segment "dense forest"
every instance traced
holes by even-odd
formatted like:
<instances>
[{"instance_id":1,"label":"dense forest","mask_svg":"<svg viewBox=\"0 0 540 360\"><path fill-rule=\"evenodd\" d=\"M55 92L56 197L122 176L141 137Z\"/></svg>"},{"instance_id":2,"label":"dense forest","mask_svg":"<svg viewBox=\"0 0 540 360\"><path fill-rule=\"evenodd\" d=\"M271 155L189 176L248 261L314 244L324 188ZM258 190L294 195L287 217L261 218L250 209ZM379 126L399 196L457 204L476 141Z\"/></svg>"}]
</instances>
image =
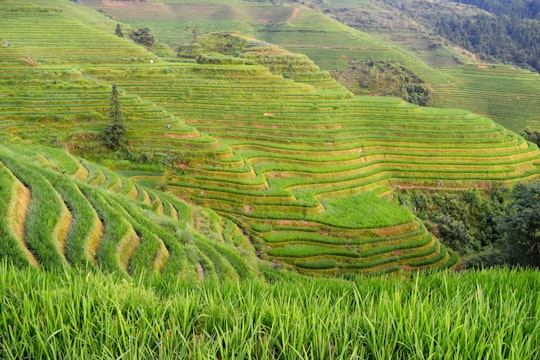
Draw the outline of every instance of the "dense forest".
<instances>
[{"instance_id":1,"label":"dense forest","mask_svg":"<svg viewBox=\"0 0 540 360\"><path fill-rule=\"evenodd\" d=\"M520 18L522 19L527 18L540 20L539 13L540 15L540 1L536 0L514 0L510 1L504 0L454 0L454 1L470 5L473 5L499 16L503 15L507 15L513 18Z\"/></svg>"},{"instance_id":2,"label":"dense forest","mask_svg":"<svg viewBox=\"0 0 540 360\"><path fill-rule=\"evenodd\" d=\"M511 190L505 187L495 186L482 192L478 188L462 192L428 192L421 190L404 190L397 196L400 204L408 207L425 223L428 230L461 255L464 267L493 266L499 264L540 267L540 219L537 215L540 211L540 182L519 183Z\"/></svg>"},{"instance_id":3,"label":"dense forest","mask_svg":"<svg viewBox=\"0 0 540 360\"><path fill-rule=\"evenodd\" d=\"M540 72L540 0L523 0L513 1L491 0L458 0L454 2L475 6L485 11L473 13L454 11L450 12L443 4L429 2L428 11L424 11L425 6L419 6L416 1L406 0L383 0L388 6L395 6L403 11L407 15L426 26L432 27L437 35L478 55L483 60L516 64L521 67L534 69Z\"/></svg>"},{"instance_id":4,"label":"dense forest","mask_svg":"<svg viewBox=\"0 0 540 360\"><path fill-rule=\"evenodd\" d=\"M525 68L531 67L540 72L540 21L527 18L520 18L515 15L478 15L472 18L465 17L457 14L451 16L438 18L436 22L436 29L438 34L463 47L478 54L484 60L497 60L507 63L512 63Z\"/></svg>"}]
</instances>

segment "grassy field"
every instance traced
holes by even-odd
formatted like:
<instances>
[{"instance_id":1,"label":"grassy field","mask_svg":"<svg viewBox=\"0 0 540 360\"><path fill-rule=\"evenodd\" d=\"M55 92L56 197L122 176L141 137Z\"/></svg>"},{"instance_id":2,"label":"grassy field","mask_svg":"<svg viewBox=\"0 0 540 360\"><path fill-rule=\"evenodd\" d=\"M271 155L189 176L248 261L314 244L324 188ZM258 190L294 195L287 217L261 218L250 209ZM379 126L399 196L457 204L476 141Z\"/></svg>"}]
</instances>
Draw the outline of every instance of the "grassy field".
<instances>
[{"instance_id":1,"label":"grassy field","mask_svg":"<svg viewBox=\"0 0 540 360\"><path fill-rule=\"evenodd\" d=\"M89 270L56 272L47 274L33 269L17 270L3 262L0 266L0 290L2 309L0 313L0 356L4 359L37 358L164 358L221 359L225 358L290 359L320 358L333 359L408 359L447 358L532 359L540 350L539 305L540 285L537 272L504 269L456 274L450 273L403 275L382 279L358 278L352 281L313 279L290 276L282 279L272 270L264 270L268 281L256 280L218 284L208 282L195 284L168 277L153 278L141 277L131 281Z\"/></svg>"}]
</instances>

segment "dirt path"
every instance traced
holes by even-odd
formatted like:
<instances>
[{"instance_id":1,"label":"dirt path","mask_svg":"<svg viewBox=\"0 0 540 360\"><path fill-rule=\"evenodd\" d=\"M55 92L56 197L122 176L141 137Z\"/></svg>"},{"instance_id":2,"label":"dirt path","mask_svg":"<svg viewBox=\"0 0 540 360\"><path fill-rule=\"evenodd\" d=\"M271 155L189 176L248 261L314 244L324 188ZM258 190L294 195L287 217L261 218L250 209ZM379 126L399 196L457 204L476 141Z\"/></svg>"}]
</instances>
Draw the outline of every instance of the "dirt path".
<instances>
[{"instance_id":1,"label":"dirt path","mask_svg":"<svg viewBox=\"0 0 540 360\"><path fill-rule=\"evenodd\" d=\"M299 8L295 8L292 13L290 17L286 20L286 24L287 22L288 24L292 22L297 17L300 12L300 10Z\"/></svg>"},{"instance_id":2,"label":"dirt path","mask_svg":"<svg viewBox=\"0 0 540 360\"><path fill-rule=\"evenodd\" d=\"M197 267L199 276L202 281L206 280L205 279L204 269L200 263L198 262L196 263Z\"/></svg>"},{"instance_id":3,"label":"dirt path","mask_svg":"<svg viewBox=\"0 0 540 360\"><path fill-rule=\"evenodd\" d=\"M94 226L94 229L88 240L87 248L88 256L90 260L93 264L96 264L96 254L101 240L103 236L104 231L104 227L102 222L96 214L96 222Z\"/></svg>"},{"instance_id":4,"label":"dirt path","mask_svg":"<svg viewBox=\"0 0 540 360\"><path fill-rule=\"evenodd\" d=\"M73 220L73 216L67 207L63 202L62 207L62 212L60 220L58 224L57 223L55 238L56 236L57 246L58 250L65 260L65 247L66 243L71 227Z\"/></svg>"},{"instance_id":5,"label":"dirt path","mask_svg":"<svg viewBox=\"0 0 540 360\"><path fill-rule=\"evenodd\" d=\"M9 207L10 216L9 216L11 228L15 236L19 242L27 258L31 264L37 267L39 264L36 258L26 246L25 237L25 230L27 213L31 199L31 193L29 189L17 179L15 179L16 185L15 183L14 199Z\"/></svg>"}]
</instances>

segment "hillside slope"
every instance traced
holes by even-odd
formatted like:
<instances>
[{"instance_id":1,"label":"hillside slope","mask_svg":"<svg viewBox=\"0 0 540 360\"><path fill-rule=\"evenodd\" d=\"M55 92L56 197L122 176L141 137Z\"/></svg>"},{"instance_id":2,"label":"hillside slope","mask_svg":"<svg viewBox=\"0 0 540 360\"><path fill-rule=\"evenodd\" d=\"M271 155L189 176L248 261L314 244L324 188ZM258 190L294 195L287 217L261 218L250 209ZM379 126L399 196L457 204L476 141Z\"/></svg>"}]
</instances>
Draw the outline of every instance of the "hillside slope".
<instances>
[{"instance_id":1,"label":"hillside slope","mask_svg":"<svg viewBox=\"0 0 540 360\"><path fill-rule=\"evenodd\" d=\"M411 77L419 80L421 93L428 92L426 101L432 106L464 108L489 117L506 127L519 133L526 127L540 129L540 121L535 115L540 108L529 88L537 88L540 83L535 73L520 73L515 79L493 71L473 82L454 73L459 73L463 64L478 65L479 57L442 37L434 25L437 18L451 19L453 13L474 21L478 17L491 15L476 7L449 1L406 1L384 0L371 1L361 0L307 0L300 3L292 0L266 1L215 0L211 1L166 0L147 2L80 0L79 3L104 12L115 20L150 28L157 37L174 48L188 44L202 34L218 31L241 32L296 52L306 54L321 68L330 72L352 90L360 94L390 94L410 100L418 97L399 93L419 90L417 82L396 87L396 77ZM508 88L518 97L519 111L505 97ZM398 75L378 70L377 64L384 69L404 68ZM489 83L489 91L476 89ZM383 82L377 86L369 85Z\"/></svg>"},{"instance_id":2,"label":"hillside slope","mask_svg":"<svg viewBox=\"0 0 540 360\"><path fill-rule=\"evenodd\" d=\"M144 273L171 274L186 279L203 279L213 277L221 280L250 278L257 274L254 250L242 233L234 224L210 211L189 205L168 194L143 187L102 167L72 156L62 150L44 147L11 145L0 147L0 170L2 217L0 223L3 241L0 250L0 258L6 257L21 265L30 265L50 270L70 266L86 268L96 266L105 271L132 275Z\"/></svg>"},{"instance_id":3,"label":"hillside slope","mask_svg":"<svg viewBox=\"0 0 540 360\"><path fill-rule=\"evenodd\" d=\"M493 1L471 1L427 0L417 1L385 0L366 1L330 0L309 0L310 5L319 8L343 23L365 32L374 37L408 49L427 63L435 67L448 82L431 83L433 92L432 105L440 107L460 107L490 117L507 128L520 133L526 127L540 129L540 119L537 115L540 111L540 104L537 100L540 86L540 79L537 73L518 69L511 65L494 66L489 63L517 64L530 70L536 65L537 53L538 21L525 18L535 16L527 11L536 7L533 1L516 3ZM477 4L491 12L466 4Z\"/></svg>"},{"instance_id":4,"label":"hillside slope","mask_svg":"<svg viewBox=\"0 0 540 360\"><path fill-rule=\"evenodd\" d=\"M239 32L279 46L285 49L307 55L324 70L336 70L348 66L351 61L380 60L392 59L408 68L426 81L435 84L448 82L437 71L418 58L415 53L344 25L318 10L307 7L308 2L285 1L281 2L229 0L194 1L190 0L166 0L145 2L88 0L79 0L81 4L103 12L120 22L124 22L140 27L149 27L159 39L174 48L188 44L202 34L217 32Z\"/></svg>"},{"instance_id":5,"label":"hillside slope","mask_svg":"<svg viewBox=\"0 0 540 360\"><path fill-rule=\"evenodd\" d=\"M15 1L8 0L0 3L0 31L4 45L0 49L0 64L4 67L15 64L25 64L32 66L43 64L70 64L85 63L89 64L110 63L126 63L143 61L154 57L151 53L131 42L123 40L114 35L113 30L109 33L102 31L107 25L114 29L115 23L105 18L96 16L95 12L67 1L33 1L29 0Z\"/></svg>"},{"instance_id":6,"label":"hillside slope","mask_svg":"<svg viewBox=\"0 0 540 360\"><path fill-rule=\"evenodd\" d=\"M159 59L144 49L138 49L141 55L128 62L113 59L107 64L109 35L103 34L98 48L90 50L86 58L72 58L73 63L57 63L46 56L35 66L9 59L0 79L1 122L4 142L10 142L18 139L65 147L81 155L100 159L143 185L164 188L190 202L210 208L239 225L253 243L259 256L300 272L347 276L354 273L453 267L458 257L433 237L411 213L391 202L392 193L397 187L463 188L474 186L487 188L497 184L538 178L540 174L540 154L537 148L489 119L461 110L421 108L394 98L355 97L306 57L264 42L247 39L233 33L215 37L245 44L233 55L212 52L199 54L198 63L169 62ZM106 123L111 84L116 84L121 92L120 102L127 119L129 147L118 153L107 152L102 146L101 133ZM53 12L58 23L75 23L68 11L56 11L55 2L49 2L50 10L35 13L33 17L20 16L17 26L32 29L42 15L46 20ZM72 41L57 34L48 40L61 50L50 55L54 60ZM132 231L120 248L129 254L133 252L138 241ZM20 39L20 45L32 59L32 38ZM42 4L41 0L10 7L10 12L26 12L30 3ZM114 47L133 47L131 42L114 36ZM225 264L223 273L241 274ZM93 52L105 63L91 61ZM118 221L123 223L126 212L120 211ZM5 27L8 36L16 26ZM189 257L192 266L198 257Z\"/></svg>"}]
</instances>

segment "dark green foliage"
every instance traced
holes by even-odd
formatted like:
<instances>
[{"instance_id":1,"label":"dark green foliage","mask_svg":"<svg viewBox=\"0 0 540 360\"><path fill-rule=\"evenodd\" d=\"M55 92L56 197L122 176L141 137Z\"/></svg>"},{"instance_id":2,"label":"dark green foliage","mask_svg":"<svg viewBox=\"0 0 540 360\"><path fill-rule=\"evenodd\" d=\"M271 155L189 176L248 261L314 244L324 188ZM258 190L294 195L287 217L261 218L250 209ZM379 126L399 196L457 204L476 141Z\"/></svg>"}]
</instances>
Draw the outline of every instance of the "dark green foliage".
<instances>
[{"instance_id":1,"label":"dark green foliage","mask_svg":"<svg viewBox=\"0 0 540 360\"><path fill-rule=\"evenodd\" d=\"M205 54L218 54L238 57L242 55L242 51L247 47L248 41L243 37L233 35L229 33L213 33L209 34L205 34L200 36L194 36L194 41L189 45L180 45L177 50L178 56L185 57L191 57L193 58Z\"/></svg>"},{"instance_id":2,"label":"dark green foliage","mask_svg":"<svg viewBox=\"0 0 540 360\"><path fill-rule=\"evenodd\" d=\"M539 1L511 1L479 0L458 0L458 2L477 6L492 13L468 17L457 14L450 16L442 16L436 20L436 29L440 35L444 36L455 43L476 53L485 58L493 58L506 63L514 63L523 67L531 67L540 71L540 23L538 16Z\"/></svg>"},{"instance_id":3,"label":"dark green foliage","mask_svg":"<svg viewBox=\"0 0 540 360\"><path fill-rule=\"evenodd\" d=\"M406 83L402 85L402 98L408 102L422 106L428 106L430 103L431 90L421 79L419 83Z\"/></svg>"},{"instance_id":4,"label":"dark green foliage","mask_svg":"<svg viewBox=\"0 0 540 360\"><path fill-rule=\"evenodd\" d=\"M350 59L348 68L337 70L333 72L333 76L350 90L356 94L366 94L382 96L392 96L399 97L411 103L423 106L430 105L431 89L426 85L422 79L404 66L390 61L367 61L358 63Z\"/></svg>"},{"instance_id":5,"label":"dark green foliage","mask_svg":"<svg viewBox=\"0 0 540 360\"><path fill-rule=\"evenodd\" d=\"M540 132L539 130L535 130L527 127L524 130L521 134L524 138L531 142L535 143L536 145L540 147Z\"/></svg>"},{"instance_id":6,"label":"dark green foliage","mask_svg":"<svg viewBox=\"0 0 540 360\"><path fill-rule=\"evenodd\" d=\"M124 37L124 35L121 28L120 24L117 24L115 31L115 34L119 37Z\"/></svg>"},{"instance_id":7,"label":"dark green foliage","mask_svg":"<svg viewBox=\"0 0 540 360\"><path fill-rule=\"evenodd\" d=\"M510 1L506 0L454 0L454 1L466 4L473 5L499 16L503 15L507 15L513 18L521 18L538 19L540 12L540 0L514 0Z\"/></svg>"},{"instance_id":8,"label":"dark green foliage","mask_svg":"<svg viewBox=\"0 0 540 360\"><path fill-rule=\"evenodd\" d=\"M506 264L540 267L540 181L531 183L518 183L511 192L505 188L495 188L482 195L477 189L458 194L449 193L405 192L399 195L400 202L414 210L418 216L425 220L427 228L449 246L461 254L466 267L487 266Z\"/></svg>"},{"instance_id":9,"label":"dark green foliage","mask_svg":"<svg viewBox=\"0 0 540 360\"><path fill-rule=\"evenodd\" d=\"M140 28L133 31L129 34L130 38L136 43L145 46L146 48L150 48L155 44L156 40L155 36L152 34L149 28Z\"/></svg>"},{"instance_id":10,"label":"dark green foliage","mask_svg":"<svg viewBox=\"0 0 540 360\"><path fill-rule=\"evenodd\" d=\"M526 68L533 68L540 71L540 18L539 13L540 1L536 0L527 1L471 0L437 1L421 0L380 0L375 3L381 3L392 11L396 11L396 17L412 19L417 23L428 29L432 29L434 35L438 35L438 39L432 36L431 46L436 47L448 42L460 46L478 55L480 59L495 62L511 63ZM471 5L467 7L455 3L461 3ZM392 26L391 22L385 23L383 19L383 24Z\"/></svg>"},{"instance_id":11,"label":"dark green foliage","mask_svg":"<svg viewBox=\"0 0 540 360\"><path fill-rule=\"evenodd\" d=\"M432 232L439 238L444 239L444 243L460 253L464 253L467 249L468 246L475 248L479 247L473 240L463 221L451 217L451 216L444 214L434 214L433 219L434 226L432 228Z\"/></svg>"},{"instance_id":12,"label":"dark green foliage","mask_svg":"<svg viewBox=\"0 0 540 360\"><path fill-rule=\"evenodd\" d=\"M483 265L495 265L504 262L500 256L487 256L487 254L494 254L500 245L502 234L498 226L500 219L505 213L505 204L509 194L509 189L502 187L496 187L484 193L475 189L460 193L449 193L439 192L435 193L422 191L405 191L399 195L400 203L408 207L424 220L428 229L446 244L463 256L464 266Z\"/></svg>"},{"instance_id":13,"label":"dark green foliage","mask_svg":"<svg viewBox=\"0 0 540 360\"><path fill-rule=\"evenodd\" d=\"M114 150L118 150L125 146L126 141L125 137L127 132L122 113L120 103L119 96L117 88L114 83L112 86L111 100L109 114L110 122L105 130L104 135L104 142L106 146Z\"/></svg>"},{"instance_id":14,"label":"dark green foliage","mask_svg":"<svg viewBox=\"0 0 540 360\"><path fill-rule=\"evenodd\" d=\"M510 262L514 264L540 267L540 182L532 183L519 183L515 185L510 197L510 202L506 210L506 215L502 220L500 224L501 230L505 232L506 248L507 254Z\"/></svg>"}]
</instances>

